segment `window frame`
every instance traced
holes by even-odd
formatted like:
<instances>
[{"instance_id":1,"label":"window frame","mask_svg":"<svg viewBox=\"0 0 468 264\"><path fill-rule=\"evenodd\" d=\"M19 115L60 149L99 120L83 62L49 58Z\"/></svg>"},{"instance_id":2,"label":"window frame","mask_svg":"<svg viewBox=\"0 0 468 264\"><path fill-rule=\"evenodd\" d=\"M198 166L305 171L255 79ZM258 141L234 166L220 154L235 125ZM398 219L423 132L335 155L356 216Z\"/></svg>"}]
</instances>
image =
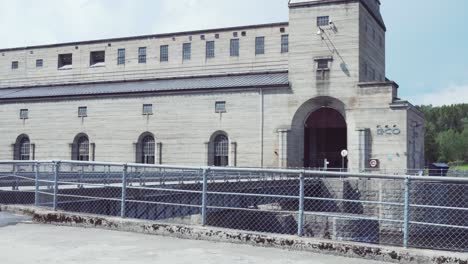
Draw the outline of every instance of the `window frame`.
<instances>
[{"instance_id":1,"label":"window frame","mask_svg":"<svg viewBox=\"0 0 468 264\"><path fill-rule=\"evenodd\" d=\"M57 64L58 69L62 70L65 69L71 69L73 66L73 53L66 53L62 54L58 54L58 66Z\"/></svg>"},{"instance_id":2,"label":"window frame","mask_svg":"<svg viewBox=\"0 0 468 264\"><path fill-rule=\"evenodd\" d=\"M319 81L329 81L330 79L330 59L317 59L316 62L316 80Z\"/></svg>"},{"instance_id":3,"label":"window frame","mask_svg":"<svg viewBox=\"0 0 468 264\"><path fill-rule=\"evenodd\" d=\"M265 38L264 36L260 36L255 38L255 55L264 55L265 53Z\"/></svg>"},{"instance_id":4,"label":"window frame","mask_svg":"<svg viewBox=\"0 0 468 264\"><path fill-rule=\"evenodd\" d=\"M146 64L147 60L147 48L145 47L139 47L138 50L138 63L141 64Z\"/></svg>"},{"instance_id":5,"label":"window frame","mask_svg":"<svg viewBox=\"0 0 468 264\"><path fill-rule=\"evenodd\" d=\"M142 115L147 116L153 115L154 114L153 109L153 104L143 104L142 109ZM149 107L150 111L147 111Z\"/></svg>"},{"instance_id":6,"label":"window frame","mask_svg":"<svg viewBox=\"0 0 468 264\"><path fill-rule=\"evenodd\" d=\"M182 44L182 60L185 61L191 60L192 46L193 45L189 42Z\"/></svg>"},{"instance_id":7,"label":"window frame","mask_svg":"<svg viewBox=\"0 0 468 264\"><path fill-rule=\"evenodd\" d=\"M124 48L119 48L117 51L117 65L125 65L126 63L126 49Z\"/></svg>"},{"instance_id":8,"label":"window frame","mask_svg":"<svg viewBox=\"0 0 468 264\"><path fill-rule=\"evenodd\" d=\"M77 111L78 117L83 118L88 116L87 113L87 106L79 106Z\"/></svg>"},{"instance_id":9,"label":"window frame","mask_svg":"<svg viewBox=\"0 0 468 264\"><path fill-rule=\"evenodd\" d=\"M328 26L330 23L330 16L317 16L317 27L321 27Z\"/></svg>"},{"instance_id":10,"label":"window frame","mask_svg":"<svg viewBox=\"0 0 468 264\"><path fill-rule=\"evenodd\" d=\"M206 41L206 59L210 59L215 58L215 41Z\"/></svg>"},{"instance_id":11,"label":"window frame","mask_svg":"<svg viewBox=\"0 0 468 264\"><path fill-rule=\"evenodd\" d=\"M103 66L105 65L105 52L104 50L100 50L98 51L90 51L90 63L89 65L90 67Z\"/></svg>"},{"instance_id":12,"label":"window frame","mask_svg":"<svg viewBox=\"0 0 468 264\"><path fill-rule=\"evenodd\" d=\"M169 60L169 45L160 45L160 62L168 62Z\"/></svg>"},{"instance_id":13,"label":"window frame","mask_svg":"<svg viewBox=\"0 0 468 264\"><path fill-rule=\"evenodd\" d=\"M213 140L213 165L217 167L225 167L229 166L229 139L227 135L223 133L216 135L214 139Z\"/></svg>"},{"instance_id":14,"label":"window frame","mask_svg":"<svg viewBox=\"0 0 468 264\"><path fill-rule=\"evenodd\" d=\"M18 69L19 67L19 61L12 61L11 64L11 69L14 70Z\"/></svg>"},{"instance_id":15,"label":"window frame","mask_svg":"<svg viewBox=\"0 0 468 264\"><path fill-rule=\"evenodd\" d=\"M19 160L30 160L31 156L31 146L30 139L27 137L25 136L20 140L18 148L18 156Z\"/></svg>"},{"instance_id":16,"label":"window frame","mask_svg":"<svg viewBox=\"0 0 468 264\"><path fill-rule=\"evenodd\" d=\"M140 143L141 145L141 163L144 164L155 164L156 162L156 144L154 136L150 135L145 135L147 136L143 137Z\"/></svg>"},{"instance_id":17,"label":"window frame","mask_svg":"<svg viewBox=\"0 0 468 264\"><path fill-rule=\"evenodd\" d=\"M23 108L25 109L20 109L20 119L23 120L29 119L29 109Z\"/></svg>"},{"instance_id":18,"label":"window frame","mask_svg":"<svg viewBox=\"0 0 468 264\"><path fill-rule=\"evenodd\" d=\"M225 113L227 112L226 107L226 101L216 101L215 104L215 113ZM221 107L218 106L223 106Z\"/></svg>"},{"instance_id":19,"label":"window frame","mask_svg":"<svg viewBox=\"0 0 468 264\"><path fill-rule=\"evenodd\" d=\"M233 38L235 39L230 39L230 57L239 57L240 55L240 39L238 38Z\"/></svg>"},{"instance_id":20,"label":"window frame","mask_svg":"<svg viewBox=\"0 0 468 264\"><path fill-rule=\"evenodd\" d=\"M289 51L289 34L285 34L281 35L281 53L288 53Z\"/></svg>"},{"instance_id":21,"label":"window frame","mask_svg":"<svg viewBox=\"0 0 468 264\"><path fill-rule=\"evenodd\" d=\"M36 68L42 68L44 64L43 59L36 59Z\"/></svg>"}]
</instances>

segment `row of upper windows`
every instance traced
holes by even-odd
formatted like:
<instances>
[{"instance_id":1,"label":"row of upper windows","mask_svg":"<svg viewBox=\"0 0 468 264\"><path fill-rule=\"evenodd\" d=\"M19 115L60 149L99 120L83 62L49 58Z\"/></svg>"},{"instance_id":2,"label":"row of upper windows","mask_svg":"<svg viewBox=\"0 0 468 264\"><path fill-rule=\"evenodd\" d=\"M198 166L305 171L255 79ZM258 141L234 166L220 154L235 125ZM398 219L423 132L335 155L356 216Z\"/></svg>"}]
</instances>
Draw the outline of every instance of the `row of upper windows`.
<instances>
[{"instance_id":1,"label":"row of upper windows","mask_svg":"<svg viewBox=\"0 0 468 264\"><path fill-rule=\"evenodd\" d=\"M225 113L227 112L226 107L226 101L217 101L216 100L214 109L215 113ZM151 104L143 104L142 109L142 115L147 115L145 116L153 115L153 105ZM79 106L77 112L79 117L83 118L88 116L87 106ZM29 109L20 109L19 117L23 120L28 119L29 119Z\"/></svg>"},{"instance_id":2,"label":"row of upper windows","mask_svg":"<svg viewBox=\"0 0 468 264\"><path fill-rule=\"evenodd\" d=\"M105 66L105 51L92 51L90 54L90 67L94 67ZM73 64L73 54L67 52L67 54L58 54L58 69L71 69ZM240 57L240 41L238 38L230 39L230 57ZM261 36L255 38L255 55L260 55L265 54L265 37ZM186 61L192 59L192 43L182 43L182 60ZM215 41L206 41L205 56L206 59L215 58ZM160 45L160 62L169 62L169 45ZM147 63L147 47L138 47L138 64ZM285 34L281 36L281 53L289 53L289 36ZM121 48L117 50L117 65L123 65L126 63L126 49ZM36 68L40 68L44 66L44 62L43 59L36 59ZM12 61L10 68L14 70L19 68L19 61Z\"/></svg>"}]
</instances>

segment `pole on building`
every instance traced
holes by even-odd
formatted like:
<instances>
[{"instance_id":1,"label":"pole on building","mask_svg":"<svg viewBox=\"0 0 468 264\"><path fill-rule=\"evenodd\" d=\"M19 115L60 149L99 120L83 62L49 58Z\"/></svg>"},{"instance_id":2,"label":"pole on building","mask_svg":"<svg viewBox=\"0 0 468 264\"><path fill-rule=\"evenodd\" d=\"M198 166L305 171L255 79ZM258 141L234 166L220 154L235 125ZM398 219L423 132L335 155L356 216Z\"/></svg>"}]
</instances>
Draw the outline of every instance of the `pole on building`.
<instances>
[{"instance_id":1,"label":"pole on building","mask_svg":"<svg viewBox=\"0 0 468 264\"><path fill-rule=\"evenodd\" d=\"M305 196L304 192L305 187L304 189L305 182L304 173L300 173L299 180L300 185L299 192L299 199L298 218L298 235L300 238L303 234L304 211L304 196Z\"/></svg>"},{"instance_id":2,"label":"pole on building","mask_svg":"<svg viewBox=\"0 0 468 264\"><path fill-rule=\"evenodd\" d=\"M40 166L38 162L36 162L34 166L35 172L35 206L39 206L39 166Z\"/></svg>"},{"instance_id":3,"label":"pole on building","mask_svg":"<svg viewBox=\"0 0 468 264\"><path fill-rule=\"evenodd\" d=\"M121 200L121 217L124 218L126 217L126 193L127 183L128 165L126 164L124 164L122 176L122 181Z\"/></svg>"},{"instance_id":4,"label":"pole on building","mask_svg":"<svg viewBox=\"0 0 468 264\"><path fill-rule=\"evenodd\" d=\"M409 204L410 200L410 180L408 176L405 180L405 184L404 209L404 217L403 236L403 245L406 249L408 247L409 233L409 226L410 208Z\"/></svg>"},{"instance_id":5,"label":"pole on building","mask_svg":"<svg viewBox=\"0 0 468 264\"><path fill-rule=\"evenodd\" d=\"M53 209L54 211L57 210L58 200L58 184L59 172L60 162L56 161L54 161L54 185L53 194L54 192L53 199Z\"/></svg>"},{"instance_id":6,"label":"pole on building","mask_svg":"<svg viewBox=\"0 0 468 264\"><path fill-rule=\"evenodd\" d=\"M206 225L207 215L207 194L208 176L208 169L203 169L202 174L203 179L202 192L202 225L204 226Z\"/></svg>"}]
</instances>

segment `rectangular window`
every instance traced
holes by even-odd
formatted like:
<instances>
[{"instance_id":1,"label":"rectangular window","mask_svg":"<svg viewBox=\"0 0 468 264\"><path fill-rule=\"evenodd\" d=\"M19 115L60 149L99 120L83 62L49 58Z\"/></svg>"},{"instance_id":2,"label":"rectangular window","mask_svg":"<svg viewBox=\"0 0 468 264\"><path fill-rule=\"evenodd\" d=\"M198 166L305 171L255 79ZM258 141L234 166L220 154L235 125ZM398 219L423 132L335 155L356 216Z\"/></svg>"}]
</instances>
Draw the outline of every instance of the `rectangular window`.
<instances>
[{"instance_id":1,"label":"rectangular window","mask_svg":"<svg viewBox=\"0 0 468 264\"><path fill-rule=\"evenodd\" d=\"M317 25L318 27L327 26L329 25L329 16L320 16L318 17L317 18Z\"/></svg>"},{"instance_id":2,"label":"rectangular window","mask_svg":"<svg viewBox=\"0 0 468 264\"><path fill-rule=\"evenodd\" d=\"M265 52L265 38L263 37L256 37L255 44L255 54L257 55L264 54Z\"/></svg>"},{"instance_id":3,"label":"rectangular window","mask_svg":"<svg viewBox=\"0 0 468 264\"><path fill-rule=\"evenodd\" d=\"M321 59L317 60L317 73L316 78L318 81L322 81L329 80L329 71L330 73L329 66L329 60L325 59Z\"/></svg>"},{"instance_id":4,"label":"rectangular window","mask_svg":"<svg viewBox=\"0 0 468 264\"><path fill-rule=\"evenodd\" d=\"M138 63L146 63L146 47L140 47L138 50Z\"/></svg>"},{"instance_id":5,"label":"rectangular window","mask_svg":"<svg viewBox=\"0 0 468 264\"><path fill-rule=\"evenodd\" d=\"M19 62L17 61L12 61L11 68L12 69L18 69L19 65Z\"/></svg>"},{"instance_id":6,"label":"rectangular window","mask_svg":"<svg viewBox=\"0 0 468 264\"><path fill-rule=\"evenodd\" d=\"M152 115L153 113L153 105L151 104L143 104L143 115Z\"/></svg>"},{"instance_id":7,"label":"rectangular window","mask_svg":"<svg viewBox=\"0 0 468 264\"><path fill-rule=\"evenodd\" d=\"M43 67L43 59L37 59L36 62L36 68L40 68Z\"/></svg>"},{"instance_id":8,"label":"rectangular window","mask_svg":"<svg viewBox=\"0 0 468 264\"><path fill-rule=\"evenodd\" d=\"M240 46L239 43L239 39L231 39L230 42L230 56L233 57L238 57L239 55L239 50Z\"/></svg>"},{"instance_id":9,"label":"rectangular window","mask_svg":"<svg viewBox=\"0 0 468 264\"><path fill-rule=\"evenodd\" d=\"M288 53L289 51L289 36L287 35L282 35L281 38L281 53Z\"/></svg>"},{"instance_id":10,"label":"rectangular window","mask_svg":"<svg viewBox=\"0 0 468 264\"><path fill-rule=\"evenodd\" d=\"M207 41L206 44L206 57L207 59L212 58L216 57L215 56L215 42L213 41Z\"/></svg>"},{"instance_id":11,"label":"rectangular window","mask_svg":"<svg viewBox=\"0 0 468 264\"><path fill-rule=\"evenodd\" d=\"M87 117L87 107L85 106L82 106L78 107L78 117Z\"/></svg>"},{"instance_id":12,"label":"rectangular window","mask_svg":"<svg viewBox=\"0 0 468 264\"><path fill-rule=\"evenodd\" d=\"M126 57L126 53L125 49L118 49L117 56L118 56L117 59L117 63L118 65L122 65L125 64Z\"/></svg>"},{"instance_id":13,"label":"rectangular window","mask_svg":"<svg viewBox=\"0 0 468 264\"><path fill-rule=\"evenodd\" d=\"M226 112L226 102L224 101L217 101L215 104L215 112L218 113L222 113Z\"/></svg>"},{"instance_id":14,"label":"rectangular window","mask_svg":"<svg viewBox=\"0 0 468 264\"><path fill-rule=\"evenodd\" d=\"M169 59L169 52L168 47L170 46L166 45L161 45L160 48L160 62L167 62Z\"/></svg>"},{"instance_id":15,"label":"rectangular window","mask_svg":"<svg viewBox=\"0 0 468 264\"><path fill-rule=\"evenodd\" d=\"M183 60L190 60L191 58L191 43L183 43Z\"/></svg>"},{"instance_id":16,"label":"rectangular window","mask_svg":"<svg viewBox=\"0 0 468 264\"><path fill-rule=\"evenodd\" d=\"M58 69L71 69L72 67L72 55L71 53L69 54L59 54L58 57Z\"/></svg>"},{"instance_id":17,"label":"rectangular window","mask_svg":"<svg viewBox=\"0 0 468 264\"><path fill-rule=\"evenodd\" d=\"M28 109L20 109L20 119L28 119Z\"/></svg>"},{"instance_id":18,"label":"rectangular window","mask_svg":"<svg viewBox=\"0 0 468 264\"><path fill-rule=\"evenodd\" d=\"M92 51L94 52L90 52L90 66L104 66L105 64L105 51Z\"/></svg>"}]
</instances>

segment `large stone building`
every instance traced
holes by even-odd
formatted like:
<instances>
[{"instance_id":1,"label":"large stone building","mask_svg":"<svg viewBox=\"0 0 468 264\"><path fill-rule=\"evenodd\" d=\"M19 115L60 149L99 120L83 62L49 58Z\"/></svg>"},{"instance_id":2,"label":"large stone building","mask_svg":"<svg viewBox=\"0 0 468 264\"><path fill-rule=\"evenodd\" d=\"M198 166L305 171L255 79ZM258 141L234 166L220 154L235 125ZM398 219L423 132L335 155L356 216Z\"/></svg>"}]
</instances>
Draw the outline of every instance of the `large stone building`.
<instances>
[{"instance_id":1,"label":"large stone building","mask_svg":"<svg viewBox=\"0 0 468 264\"><path fill-rule=\"evenodd\" d=\"M424 118L409 102L398 99L398 85L385 77L385 38L386 28L380 13L380 2L376 0L314 0L310 1L290 1L289 6L289 22L217 29L6 49L0 50L0 159L64 159L172 164L266 167L322 167L326 158L330 167L367 168L371 159L377 159L381 168L420 168L424 166L423 148ZM343 162L340 152L347 148L349 155Z\"/></svg>"}]
</instances>

